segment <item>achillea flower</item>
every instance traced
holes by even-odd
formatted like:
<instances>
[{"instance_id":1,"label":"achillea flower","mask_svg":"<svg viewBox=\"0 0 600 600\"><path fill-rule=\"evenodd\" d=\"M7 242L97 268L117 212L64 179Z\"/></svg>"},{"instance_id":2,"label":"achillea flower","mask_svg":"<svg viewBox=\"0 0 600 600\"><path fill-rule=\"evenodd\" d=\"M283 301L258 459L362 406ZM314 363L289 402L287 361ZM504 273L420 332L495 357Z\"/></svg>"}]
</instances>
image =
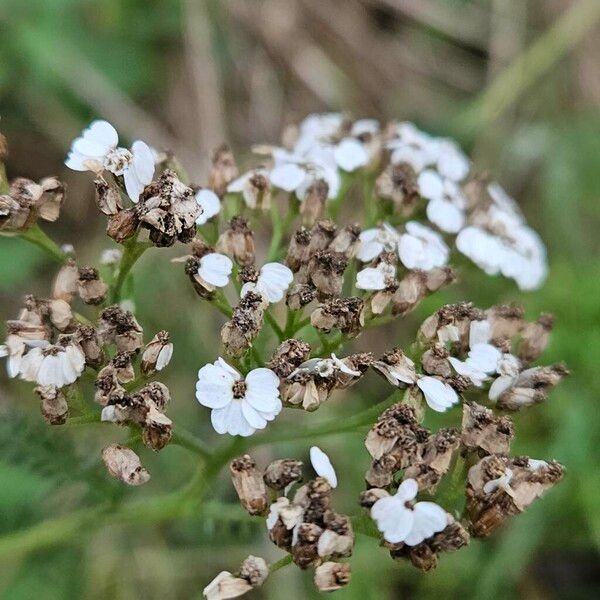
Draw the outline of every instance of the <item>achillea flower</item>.
<instances>
[{"instance_id":1,"label":"achillea flower","mask_svg":"<svg viewBox=\"0 0 600 600\"><path fill-rule=\"evenodd\" d=\"M417 502L413 504L418 492L417 482L413 479L405 479L394 496L387 496L376 501L371 509L371 516L376 522L378 528L383 534L386 541L395 544L402 542L408 546L414 546L446 528L448 521L446 512L437 504L430 502Z\"/></svg>"},{"instance_id":2,"label":"achillea flower","mask_svg":"<svg viewBox=\"0 0 600 600\"><path fill-rule=\"evenodd\" d=\"M64 165L71 169L79 171L92 171L99 174L105 169L117 176L122 175L128 195L133 202L137 202L145 186L151 183L154 173L154 155L150 147L141 140L134 141L130 150L118 146L118 133L110 123L102 120L98 120L91 123L73 143Z\"/></svg>"},{"instance_id":3,"label":"achillea flower","mask_svg":"<svg viewBox=\"0 0 600 600\"><path fill-rule=\"evenodd\" d=\"M55 345L43 340L35 347L29 350L21 360L20 373L22 379L35 382L42 386L47 386L51 385L60 388L73 383L79 378L85 366L85 356L78 343L65 338L59 340Z\"/></svg>"},{"instance_id":4,"label":"achillea flower","mask_svg":"<svg viewBox=\"0 0 600 600\"><path fill-rule=\"evenodd\" d=\"M252 435L257 429L262 429L280 413L282 406L279 394L279 379L271 369L260 368L250 371L245 378L220 357L215 363L206 365L199 370L196 388L196 397L201 404L212 409L211 418L213 426L217 433L244 436Z\"/></svg>"},{"instance_id":5,"label":"achillea flower","mask_svg":"<svg viewBox=\"0 0 600 600\"><path fill-rule=\"evenodd\" d=\"M242 286L241 293L242 297L247 293L251 291L261 295L270 303L276 303L282 300L289 286L293 280L293 272L287 267L279 263L273 262L262 266L255 281L248 281Z\"/></svg>"}]
</instances>

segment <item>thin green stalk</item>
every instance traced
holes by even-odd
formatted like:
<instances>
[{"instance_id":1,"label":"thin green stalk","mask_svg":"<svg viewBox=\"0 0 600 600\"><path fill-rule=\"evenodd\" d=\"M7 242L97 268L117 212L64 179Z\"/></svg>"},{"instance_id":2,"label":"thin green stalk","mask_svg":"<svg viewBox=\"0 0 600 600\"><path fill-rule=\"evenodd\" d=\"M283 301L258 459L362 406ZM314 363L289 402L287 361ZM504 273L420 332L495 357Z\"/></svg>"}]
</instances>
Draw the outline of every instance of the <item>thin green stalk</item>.
<instances>
[{"instance_id":1,"label":"thin green stalk","mask_svg":"<svg viewBox=\"0 0 600 600\"><path fill-rule=\"evenodd\" d=\"M280 326L277 322L275 318L268 309L264 312L265 316L265 320L273 330L276 335L280 341L286 340L284 332Z\"/></svg>"},{"instance_id":2,"label":"thin green stalk","mask_svg":"<svg viewBox=\"0 0 600 600\"><path fill-rule=\"evenodd\" d=\"M62 263L68 258L67 256L52 239L48 237L46 233L36 224L20 235L19 237L35 245L45 251L48 255L50 257L57 262Z\"/></svg>"},{"instance_id":3,"label":"thin green stalk","mask_svg":"<svg viewBox=\"0 0 600 600\"><path fill-rule=\"evenodd\" d=\"M292 562L292 558L291 554L288 554L283 557L277 561L269 565L269 573L271 574L286 566Z\"/></svg>"},{"instance_id":4,"label":"thin green stalk","mask_svg":"<svg viewBox=\"0 0 600 600\"><path fill-rule=\"evenodd\" d=\"M115 277L111 287L110 300L113 303L118 303L121 299L122 288L131 270L137 261L151 244L147 243L138 242L136 237L124 244L124 251L118 268L115 273Z\"/></svg>"}]
</instances>

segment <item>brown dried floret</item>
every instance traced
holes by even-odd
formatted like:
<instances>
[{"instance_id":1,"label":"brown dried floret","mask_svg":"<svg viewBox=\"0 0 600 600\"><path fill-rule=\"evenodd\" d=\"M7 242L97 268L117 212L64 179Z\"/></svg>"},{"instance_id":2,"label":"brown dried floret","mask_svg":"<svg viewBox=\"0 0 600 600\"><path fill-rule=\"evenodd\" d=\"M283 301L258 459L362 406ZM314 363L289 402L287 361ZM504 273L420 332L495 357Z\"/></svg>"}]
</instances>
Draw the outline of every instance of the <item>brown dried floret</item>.
<instances>
[{"instance_id":1,"label":"brown dried floret","mask_svg":"<svg viewBox=\"0 0 600 600\"><path fill-rule=\"evenodd\" d=\"M142 226L148 229L150 240L157 246L162 247L171 246L178 240L184 243L191 242L196 232L196 219L201 215L201 209L196 200L192 189L180 181L174 171L166 169L158 179L147 186L142 193L136 207L139 220Z\"/></svg>"},{"instance_id":2,"label":"brown dried floret","mask_svg":"<svg viewBox=\"0 0 600 600\"><path fill-rule=\"evenodd\" d=\"M310 281L315 287L317 291L317 296L321 300L334 296L339 296L342 291L344 271L349 261L344 254L333 252L329 250L318 250L312 257L308 266L308 272Z\"/></svg>"},{"instance_id":3,"label":"brown dried floret","mask_svg":"<svg viewBox=\"0 0 600 600\"><path fill-rule=\"evenodd\" d=\"M261 330L263 323L265 306L262 295L252 292L247 292L234 310L230 321L225 324L221 331L221 338L226 350L228 354L235 357L239 357L251 346L252 342Z\"/></svg>"},{"instance_id":4,"label":"brown dried floret","mask_svg":"<svg viewBox=\"0 0 600 600\"><path fill-rule=\"evenodd\" d=\"M303 464L301 461L292 459L279 459L269 464L263 475L263 479L266 485L271 488L277 490L283 490L291 484L302 480L302 468Z\"/></svg>"},{"instance_id":5,"label":"brown dried floret","mask_svg":"<svg viewBox=\"0 0 600 600\"><path fill-rule=\"evenodd\" d=\"M296 231L291 237L286 258L285 263L293 272L297 272L304 264L308 263L310 256L310 244L312 236L311 231L303 227Z\"/></svg>"},{"instance_id":6,"label":"brown dried floret","mask_svg":"<svg viewBox=\"0 0 600 600\"><path fill-rule=\"evenodd\" d=\"M361 331L364 326L364 318L363 313L364 303L362 299L357 297L351 297L347 298L335 298L319 306L311 315L311 324L316 328L327 333L333 329L340 329L342 332L350 337L356 337Z\"/></svg>"},{"instance_id":7,"label":"brown dried floret","mask_svg":"<svg viewBox=\"0 0 600 600\"><path fill-rule=\"evenodd\" d=\"M343 254L348 260L353 259L358 249L359 241L359 236L361 232L360 226L356 223L346 226L338 231L336 235L328 246L329 251Z\"/></svg>"},{"instance_id":8,"label":"brown dried floret","mask_svg":"<svg viewBox=\"0 0 600 600\"><path fill-rule=\"evenodd\" d=\"M210 188L221 198L225 195L228 184L238 176L238 169L232 152L230 148L227 144L222 144L213 151L211 158L211 165L208 180Z\"/></svg>"},{"instance_id":9,"label":"brown dried floret","mask_svg":"<svg viewBox=\"0 0 600 600\"><path fill-rule=\"evenodd\" d=\"M143 345L143 330L131 312L124 310L117 305L112 305L102 311L99 321L98 333L103 344L114 343L120 352L137 352Z\"/></svg>"},{"instance_id":10,"label":"brown dried floret","mask_svg":"<svg viewBox=\"0 0 600 600\"><path fill-rule=\"evenodd\" d=\"M307 342L292 338L282 342L274 352L272 357L266 366L275 372L282 379L287 377L293 373L298 367L310 357L311 348Z\"/></svg>"},{"instance_id":11,"label":"brown dried floret","mask_svg":"<svg viewBox=\"0 0 600 600\"><path fill-rule=\"evenodd\" d=\"M233 258L238 265L243 266L248 266L253 265L255 258L255 248L254 235L246 219L238 215L233 217L230 221L227 229L219 237L216 247L217 251L225 254Z\"/></svg>"},{"instance_id":12,"label":"brown dried floret","mask_svg":"<svg viewBox=\"0 0 600 600\"><path fill-rule=\"evenodd\" d=\"M527 323L521 332L521 342L519 348L519 357L525 364L529 364L541 356L548 344L554 321L554 317L550 314L544 312L535 322Z\"/></svg>"},{"instance_id":13,"label":"brown dried floret","mask_svg":"<svg viewBox=\"0 0 600 600\"><path fill-rule=\"evenodd\" d=\"M300 213L302 217L303 225L311 227L323 215L329 191L329 186L324 179L317 179L309 186L303 199L300 205Z\"/></svg>"},{"instance_id":14,"label":"brown dried floret","mask_svg":"<svg viewBox=\"0 0 600 600\"><path fill-rule=\"evenodd\" d=\"M322 592L330 592L340 589L349 583L351 578L351 569L350 564L333 562L330 561L318 566L315 571L314 582L318 590Z\"/></svg>"},{"instance_id":15,"label":"brown dried floret","mask_svg":"<svg viewBox=\"0 0 600 600\"><path fill-rule=\"evenodd\" d=\"M316 298L316 290L313 285L305 284L296 284L291 287L287 293L286 298L286 304L289 309L295 311L300 310L311 302Z\"/></svg>"},{"instance_id":16,"label":"brown dried floret","mask_svg":"<svg viewBox=\"0 0 600 600\"><path fill-rule=\"evenodd\" d=\"M405 277L400 281L391 299L392 305L392 314L397 315L404 315L416 308L423 299L442 288L453 283L456 279L456 275L451 267L438 267L429 271L423 271L417 270L409 271Z\"/></svg>"},{"instance_id":17,"label":"brown dried floret","mask_svg":"<svg viewBox=\"0 0 600 600\"><path fill-rule=\"evenodd\" d=\"M510 450L510 445L514 436L514 429L511 419L506 416L495 416L493 411L474 402L465 402L463 408L461 443L466 449L484 454L508 454Z\"/></svg>"},{"instance_id":18,"label":"brown dried floret","mask_svg":"<svg viewBox=\"0 0 600 600\"><path fill-rule=\"evenodd\" d=\"M262 476L257 469L255 461L248 455L244 455L233 460L230 465L230 472L232 481L242 505L249 514L254 515L264 514L268 504L267 491Z\"/></svg>"},{"instance_id":19,"label":"brown dried floret","mask_svg":"<svg viewBox=\"0 0 600 600\"><path fill-rule=\"evenodd\" d=\"M404 216L409 216L413 212L420 197L417 175L413 167L407 163L400 163L398 164L389 164L376 180L375 188L377 195L381 198L392 201L399 213Z\"/></svg>"},{"instance_id":20,"label":"brown dried floret","mask_svg":"<svg viewBox=\"0 0 600 600\"><path fill-rule=\"evenodd\" d=\"M48 386L39 386L34 388L34 392L40 397L41 403L41 410L44 420L51 425L58 425L66 423L69 413L69 408L63 392L54 386L50 385Z\"/></svg>"},{"instance_id":21,"label":"brown dried floret","mask_svg":"<svg viewBox=\"0 0 600 600\"><path fill-rule=\"evenodd\" d=\"M83 302L87 304L96 305L103 302L108 291L108 286L101 278L96 268L90 267L79 267L77 286L79 295Z\"/></svg>"},{"instance_id":22,"label":"brown dried floret","mask_svg":"<svg viewBox=\"0 0 600 600\"><path fill-rule=\"evenodd\" d=\"M143 467L137 454L128 447L117 444L113 444L104 448L102 452L102 458L107 469L110 475L115 478L120 480L129 485L134 486L142 485L150 479L150 475L147 470Z\"/></svg>"},{"instance_id":23,"label":"brown dried floret","mask_svg":"<svg viewBox=\"0 0 600 600\"><path fill-rule=\"evenodd\" d=\"M487 537L499 528L508 518L521 512L545 492L561 480L564 472L564 467L556 462L534 461L526 457L511 457L492 455L482 459L469 470L466 491L467 509L471 523L472 533L478 537Z\"/></svg>"}]
</instances>

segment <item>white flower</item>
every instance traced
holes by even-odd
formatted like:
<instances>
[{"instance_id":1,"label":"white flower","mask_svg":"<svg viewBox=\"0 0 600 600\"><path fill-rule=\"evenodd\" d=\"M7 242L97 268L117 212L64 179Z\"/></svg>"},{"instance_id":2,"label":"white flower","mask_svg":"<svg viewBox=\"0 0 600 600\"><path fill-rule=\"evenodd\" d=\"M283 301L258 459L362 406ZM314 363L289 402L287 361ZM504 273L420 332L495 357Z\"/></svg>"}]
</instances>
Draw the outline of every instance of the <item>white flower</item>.
<instances>
[{"instance_id":1,"label":"white flower","mask_svg":"<svg viewBox=\"0 0 600 600\"><path fill-rule=\"evenodd\" d=\"M196 388L196 397L201 404L212 409L211 420L216 433L245 436L251 435L258 429L262 429L280 413L282 405L279 395L279 379L274 372L266 368L258 368L249 372L244 379L235 369L220 358L212 364L207 364L199 370Z\"/></svg>"},{"instance_id":2,"label":"white flower","mask_svg":"<svg viewBox=\"0 0 600 600\"><path fill-rule=\"evenodd\" d=\"M507 391L517 383L521 368L521 363L519 359L511 354L504 353L498 362L497 367L497 371L500 376L495 379L489 389L488 396L491 401L496 401Z\"/></svg>"},{"instance_id":3,"label":"white flower","mask_svg":"<svg viewBox=\"0 0 600 600\"><path fill-rule=\"evenodd\" d=\"M411 123L401 123L396 126L395 136L389 141L387 145L392 151L390 159L393 164L408 163L418 173L428 166L434 164L436 156L436 146L434 138L419 130Z\"/></svg>"},{"instance_id":4,"label":"white flower","mask_svg":"<svg viewBox=\"0 0 600 600\"><path fill-rule=\"evenodd\" d=\"M360 233L359 238L359 245L357 253L357 258L363 262L369 262L385 251L389 252L397 250L400 239L400 234L392 226L387 223L383 223L380 227L369 229Z\"/></svg>"},{"instance_id":5,"label":"white flower","mask_svg":"<svg viewBox=\"0 0 600 600\"><path fill-rule=\"evenodd\" d=\"M291 504L288 498L283 495L270 505L269 515L267 516L266 523L267 528L269 531L274 527L280 517L287 530L292 529L302 521L303 514L304 512L302 506L295 504Z\"/></svg>"},{"instance_id":6,"label":"white flower","mask_svg":"<svg viewBox=\"0 0 600 600\"><path fill-rule=\"evenodd\" d=\"M444 232L451 233L456 233L461 230L465 222L464 210L466 203L464 196L459 186L452 180L443 178L435 171L428 169L420 174L418 180L421 196L429 200L427 207L427 216L429 221L433 223Z\"/></svg>"},{"instance_id":7,"label":"white flower","mask_svg":"<svg viewBox=\"0 0 600 600\"><path fill-rule=\"evenodd\" d=\"M198 268L198 276L210 287L225 287L228 285L230 276L233 268L233 263L228 256L218 253L210 253L203 256L200 260L200 264Z\"/></svg>"},{"instance_id":8,"label":"white flower","mask_svg":"<svg viewBox=\"0 0 600 600\"><path fill-rule=\"evenodd\" d=\"M417 380L417 385L423 393L427 404L432 409L437 412L444 412L453 405L459 402L459 397L455 390L448 384L432 376L423 376Z\"/></svg>"},{"instance_id":9,"label":"white flower","mask_svg":"<svg viewBox=\"0 0 600 600\"><path fill-rule=\"evenodd\" d=\"M448 518L446 512L437 504L430 502L418 502L411 507L409 503L415 499L418 492L418 483L413 479L406 479L399 487L397 493L393 496L388 496L377 500L371 509L371 516L375 521L380 532L382 532L386 541L393 544L403 543L409 546L414 546L437 533L444 530L448 524Z\"/></svg>"},{"instance_id":10,"label":"white flower","mask_svg":"<svg viewBox=\"0 0 600 600\"><path fill-rule=\"evenodd\" d=\"M254 177L265 178L268 183L270 180L269 172L263 168L256 168L245 173L230 183L227 188L227 192L232 193L241 193L245 203L250 208L255 209L257 206L257 195L255 186L253 184Z\"/></svg>"},{"instance_id":11,"label":"white flower","mask_svg":"<svg viewBox=\"0 0 600 600\"><path fill-rule=\"evenodd\" d=\"M395 266L381 261L376 267L368 267L357 273L356 282L356 287L360 289L373 291L378 290L382 290L389 286L393 281L396 274L396 270Z\"/></svg>"},{"instance_id":12,"label":"white flower","mask_svg":"<svg viewBox=\"0 0 600 600\"><path fill-rule=\"evenodd\" d=\"M42 386L51 385L60 388L75 382L81 374L85 366L85 355L78 345L70 343L53 345L47 342L39 342L41 344L29 350L22 359L20 365L20 375L23 380L35 382Z\"/></svg>"},{"instance_id":13,"label":"white flower","mask_svg":"<svg viewBox=\"0 0 600 600\"><path fill-rule=\"evenodd\" d=\"M482 387L483 383L490 378L488 377L497 372L498 364L503 355L500 350L488 342L491 334L491 324L486 320L471 322L470 327L469 343L470 349L466 360L462 361L454 357L449 357L449 361L458 374L468 377L476 387Z\"/></svg>"},{"instance_id":14,"label":"white flower","mask_svg":"<svg viewBox=\"0 0 600 600\"><path fill-rule=\"evenodd\" d=\"M108 121L98 120L91 123L72 144L71 149L65 162L66 166L74 170L81 171L89 170L97 172L107 169L117 176L123 176L127 193L133 202L137 202L139 197L145 186L151 183L155 170L154 154L151 148L141 140L134 141L130 150L118 146L118 133Z\"/></svg>"},{"instance_id":15,"label":"white flower","mask_svg":"<svg viewBox=\"0 0 600 600\"><path fill-rule=\"evenodd\" d=\"M470 259L488 274L492 275L501 274L506 277L514 279L521 290L531 290L539 288L547 276L548 267L545 246L537 233L527 226L514 200L496 183L488 185L487 189L493 202L485 212L477 214L475 221L460 232L456 240L457 249Z\"/></svg>"},{"instance_id":16,"label":"white flower","mask_svg":"<svg viewBox=\"0 0 600 600\"><path fill-rule=\"evenodd\" d=\"M218 196L210 189L201 189L196 193L195 198L198 205L202 208L202 212L196 221L196 225L203 225L210 219L218 214L221 208L221 203Z\"/></svg>"},{"instance_id":17,"label":"white flower","mask_svg":"<svg viewBox=\"0 0 600 600\"><path fill-rule=\"evenodd\" d=\"M410 221L406 223L406 233L401 236L398 246L398 252L401 262L409 269L418 269L427 271L437 267L441 267L447 263L449 255L449 250L445 243L439 234L415 221Z\"/></svg>"},{"instance_id":18,"label":"white flower","mask_svg":"<svg viewBox=\"0 0 600 600\"><path fill-rule=\"evenodd\" d=\"M332 488L337 488L337 476L329 458L318 446L312 446L310 449L310 458L313 468L318 475L324 478L328 481Z\"/></svg>"},{"instance_id":19,"label":"white flower","mask_svg":"<svg viewBox=\"0 0 600 600\"><path fill-rule=\"evenodd\" d=\"M438 171L442 177L458 182L464 180L469 173L470 169L470 164L468 159L456 144L452 140L444 139L440 139L437 143L437 161L436 165Z\"/></svg>"},{"instance_id":20,"label":"white flower","mask_svg":"<svg viewBox=\"0 0 600 600\"><path fill-rule=\"evenodd\" d=\"M265 264L260 270L257 281L245 283L242 287L241 294L242 297L251 290L260 294L270 303L276 303L282 300L286 291L293 280L293 273L288 267L279 263L274 262Z\"/></svg>"},{"instance_id":21,"label":"white flower","mask_svg":"<svg viewBox=\"0 0 600 600\"><path fill-rule=\"evenodd\" d=\"M348 172L351 172L367 164L369 160L369 156L367 152L359 141L353 138L344 138L335 148L334 153L334 157L339 167Z\"/></svg>"}]
</instances>

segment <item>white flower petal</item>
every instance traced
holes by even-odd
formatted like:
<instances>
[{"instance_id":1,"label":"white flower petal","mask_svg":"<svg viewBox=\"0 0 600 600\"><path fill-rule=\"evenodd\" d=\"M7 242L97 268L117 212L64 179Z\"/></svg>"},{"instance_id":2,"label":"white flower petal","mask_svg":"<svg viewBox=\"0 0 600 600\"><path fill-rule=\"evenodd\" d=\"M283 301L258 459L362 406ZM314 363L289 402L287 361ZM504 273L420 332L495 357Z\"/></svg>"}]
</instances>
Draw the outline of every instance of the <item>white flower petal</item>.
<instances>
[{"instance_id":1,"label":"white flower petal","mask_svg":"<svg viewBox=\"0 0 600 600\"><path fill-rule=\"evenodd\" d=\"M196 193L195 198L198 205L202 208L202 212L196 221L196 225L203 225L210 219L219 213L221 208L221 203L219 198L211 189L201 189Z\"/></svg>"},{"instance_id":2,"label":"white flower petal","mask_svg":"<svg viewBox=\"0 0 600 600\"><path fill-rule=\"evenodd\" d=\"M233 400L233 384L235 380L230 373L219 367L212 364L207 364L200 369L198 373L198 380L196 386L196 398L201 404L210 408L223 408Z\"/></svg>"},{"instance_id":3,"label":"white flower petal","mask_svg":"<svg viewBox=\"0 0 600 600\"><path fill-rule=\"evenodd\" d=\"M262 412L272 413L274 412L278 413L281 409L281 402L279 396L279 379L275 373L271 370L266 368L258 368L251 371L245 377L246 387L245 399L255 409Z\"/></svg>"},{"instance_id":4,"label":"white flower petal","mask_svg":"<svg viewBox=\"0 0 600 600\"><path fill-rule=\"evenodd\" d=\"M272 185L288 192L294 191L301 185L304 180L306 175L306 171L296 164L292 163L277 165L270 171L269 178Z\"/></svg>"},{"instance_id":5,"label":"white flower petal","mask_svg":"<svg viewBox=\"0 0 600 600\"><path fill-rule=\"evenodd\" d=\"M201 278L209 284L218 287L225 287L228 285L230 276L233 268L233 263L228 256L218 253L211 253L204 256L200 259L200 266L198 269L198 273Z\"/></svg>"},{"instance_id":6,"label":"white flower petal","mask_svg":"<svg viewBox=\"0 0 600 600\"><path fill-rule=\"evenodd\" d=\"M313 468L318 475L324 478L328 481L332 488L337 488L337 477L335 471L327 454L318 447L313 445L310 449L310 458Z\"/></svg>"},{"instance_id":7,"label":"white flower petal","mask_svg":"<svg viewBox=\"0 0 600 600\"><path fill-rule=\"evenodd\" d=\"M407 546L413 546L419 544L424 540L445 529L448 523L447 515L444 509L432 502L418 502L413 509L413 524L410 532L403 541Z\"/></svg>"},{"instance_id":8,"label":"white flower petal","mask_svg":"<svg viewBox=\"0 0 600 600\"><path fill-rule=\"evenodd\" d=\"M429 202L426 211L428 220L434 224L443 231L449 233L458 233L464 225L465 221L465 216L462 210L451 202L447 200L439 198Z\"/></svg>"},{"instance_id":9,"label":"white flower petal","mask_svg":"<svg viewBox=\"0 0 600 600\"><path fill-rule=\"evenodd\" d=\"M369 159L368 155L362 144L358 140L351 138L345 138L337 145L334 151L335 162L344 170L348 172L351 172L367 164Z\"/></svg>"},{"instance_id":10,"label":"white flower petal","mask_svg":"<svg viewBox=\"0 0 600 600\"><path fill-rule=\"evenodd\" d=\"M443 412L460 401L457 393L450 385L445 383L434 377L428 376L423 376L416 383L423 393L426 401L430 408L439 412Z\"/></svg>"},{"instance_id":11,"label":"white flower petal","mask_svg":"<svg viewBox=\"0 0 600 600\"><path fill-rule=\"evenodd\" d=\"M442 179L437 172L431 169L427 169L419 174L417 182L419 187L420 195L425 198L431 200L441 199L443 197L444 189L444 184Z\"/></svg>"},{"instance_id":12,"label":"white flower petal","mask_svg":"<svg viewBox=\"0 0 600 600\"><path fill-rule=\"evenodd\" d=\"M253 434L255 430L247 421L242 412L242 408L241 401L237 400L233 400L223 408L213 409L211 413L211 421L216 432L222 434L238 435L245 437Z\"/></svg>"},{"instance_id":13,"label":"white flower petal","mask_svg":"<svg viewBox=\"0 0 600 600\"><path fill-rule=\"evenodd\" d=\"M256 429L262 429L266 427L267 421L260 412L256 410L251 406L249 402L242 398L241 403L242 413L244 417L250 426Z\"/></svg>"},{"instance_id":14,"label":"white flower petal","mask_svg":"<svg viewBox=\"0 0 600 600\"><path fill-rule=\"evenodd\" d=\"M469 333L469 346L471 348L477 344L487 344L491 337L491 323L487 320L475 320L470 322Z\"/></svg>"},{"instance_id":15,"label":"white flower petal","mask_svg":"<svg viewBox=\"0 0 600 600\"><path fill-rule=\"evenodd\" d=\"M368 267L357 273L356 280L356 286L358 289L369 290L381 290L385 289L386 285L384 273L379 268Z\"/></svg>"}]
</instances>

